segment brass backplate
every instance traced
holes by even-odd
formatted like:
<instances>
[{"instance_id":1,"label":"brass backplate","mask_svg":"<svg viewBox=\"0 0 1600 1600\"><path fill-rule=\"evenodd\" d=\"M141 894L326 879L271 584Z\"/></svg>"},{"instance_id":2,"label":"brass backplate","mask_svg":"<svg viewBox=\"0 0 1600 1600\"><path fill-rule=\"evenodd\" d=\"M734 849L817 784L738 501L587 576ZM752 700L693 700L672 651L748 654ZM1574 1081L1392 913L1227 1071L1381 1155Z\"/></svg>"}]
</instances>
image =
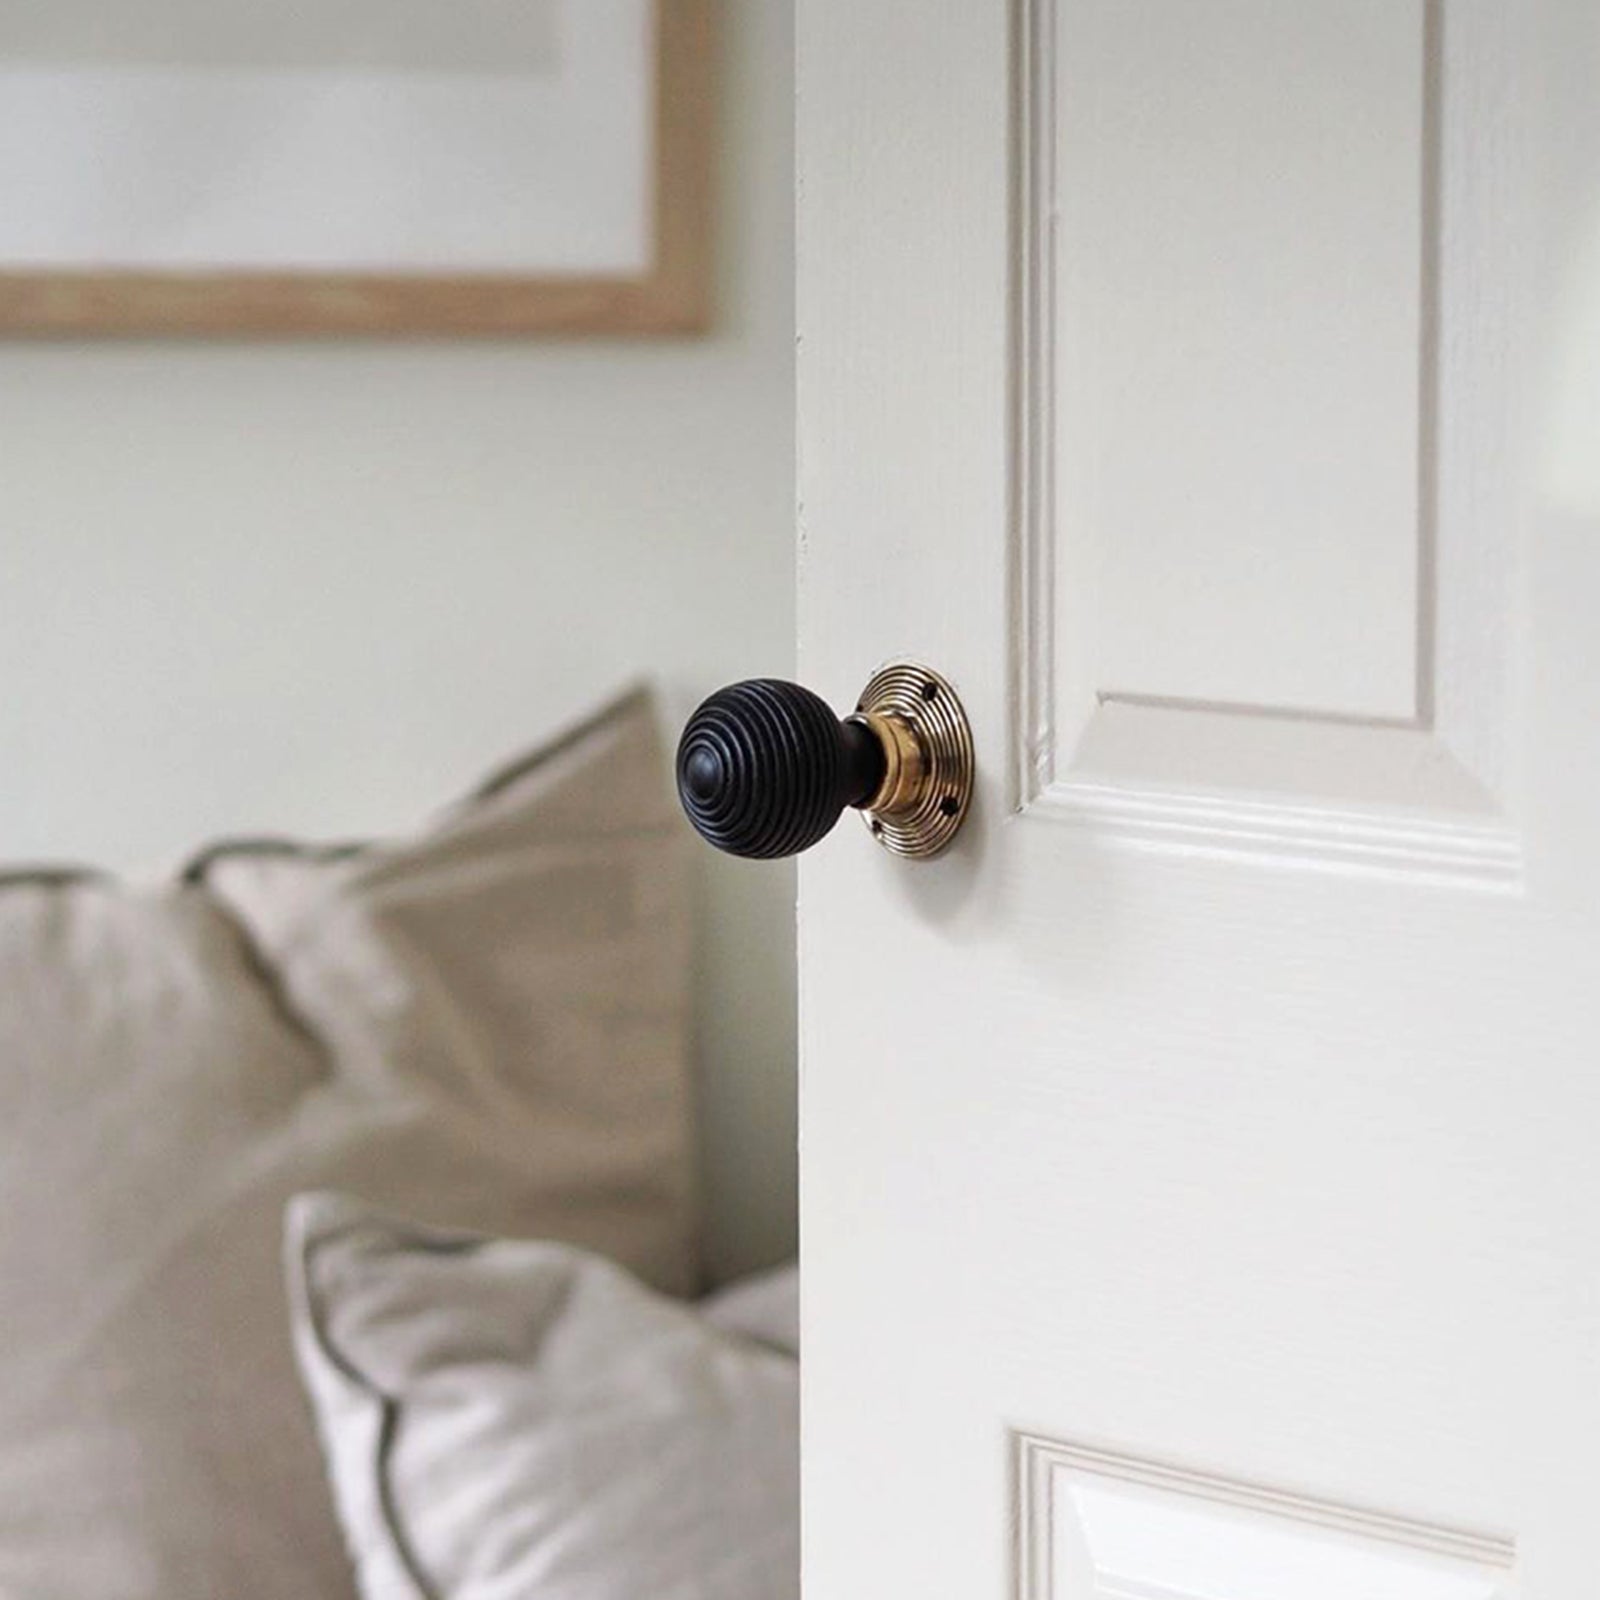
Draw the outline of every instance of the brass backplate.
<instances>
[{"instance_id":1,"label":"brass backplate","mask_svg":"<svg viewBox=\"0 0 1600 1600\"><path fill-rule=\"evenodd\" d=\"M864 810L867 826L878 842L895 855L921 860L937 855L950 845L965 819L972 799L975 771L974 746L969 722L956 692L940 674L913 662L889 664L874 675L862 692L856 711L884 740L889 769L882 788Z\"/></svg>"}]
</instances>

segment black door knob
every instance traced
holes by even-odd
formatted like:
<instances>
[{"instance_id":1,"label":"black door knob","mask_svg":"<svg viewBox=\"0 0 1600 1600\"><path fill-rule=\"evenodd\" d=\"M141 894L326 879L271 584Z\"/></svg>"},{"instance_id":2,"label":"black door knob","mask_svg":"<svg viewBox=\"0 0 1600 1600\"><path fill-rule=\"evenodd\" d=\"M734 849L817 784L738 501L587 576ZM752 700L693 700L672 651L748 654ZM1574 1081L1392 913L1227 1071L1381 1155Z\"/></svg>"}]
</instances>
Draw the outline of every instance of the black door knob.
<instances>
[{"instance_id":1,"label":"black door knob","mask_svg":"<svg viewBox=\"0 0 1600 1600\"><path fill-rule=\"evenodd\" d=\"M731 854L762 859L794 855L823 839L848 806L865 810L873 836L897 854L928 857L949 845L966 813L972 786L972 742L965 716L955 693L939 675L911 663L880 671L864 691L855 713L840 720L820 697L796 683L772 679L747 680L715 692L693 713L680 740L676 764L678 793L691 823L710 843Z\"/></svg>"}]
</instances>

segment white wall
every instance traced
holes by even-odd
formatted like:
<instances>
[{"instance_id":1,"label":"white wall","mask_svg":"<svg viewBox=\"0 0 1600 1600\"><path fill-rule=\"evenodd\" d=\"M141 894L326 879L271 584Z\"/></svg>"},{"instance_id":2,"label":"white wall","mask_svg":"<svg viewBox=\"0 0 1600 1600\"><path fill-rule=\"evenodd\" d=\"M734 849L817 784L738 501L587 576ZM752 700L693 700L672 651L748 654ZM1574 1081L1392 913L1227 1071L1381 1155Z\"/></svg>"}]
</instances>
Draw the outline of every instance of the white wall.
<instances>
[{"instance_id":1,"label":"white wall","mask_svg":"<svg viewBox=\"0 0 1600 1600\"><path fill-rule=\"evenodd\" d=\"M0 859L92 860L136 872L168 864L214 834L263 831L340 836L403 829L554 725L638 673L657 680L675 720L724 679L792 669L792 294L790 5L723 7L723 153L718 328L708 340L654 344L0 347ZM793 1242L793 879L788 867L736 863L702 851L700 1018L714 1266L722 1272L784 1254Z\"/></svg>"}]
</instances>

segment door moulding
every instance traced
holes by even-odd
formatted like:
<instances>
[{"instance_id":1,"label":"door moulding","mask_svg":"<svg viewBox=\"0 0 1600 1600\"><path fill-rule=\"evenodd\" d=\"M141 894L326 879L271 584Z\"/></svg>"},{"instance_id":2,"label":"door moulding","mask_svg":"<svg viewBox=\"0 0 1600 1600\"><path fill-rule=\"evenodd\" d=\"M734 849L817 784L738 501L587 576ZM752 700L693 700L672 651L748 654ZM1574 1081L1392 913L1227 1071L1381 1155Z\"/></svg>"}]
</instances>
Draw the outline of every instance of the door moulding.
<instances>
[{"instance_id":1,"label":"door moulding","mask_svg":"<svg viewBox=\"0 0 1600 1600\"><path fill-rule=\"evenodd\" d=\"M1092 636L1097 576L1086 512L1060 467L1056 428L1065 375L1057 338L1059 298L1058 41L1072 26L1071 0L1015 0L1013 184L1015 315L1013 333L1012 806L1028 816L1068 823L1104 840L1515 890L1523 880L1512 723L1520 508L1516 496L1514 348L1521 310L1507 218L1525 193L1508 105L1518 88L1505 10L1489 4L1414 0L1424 69L1415 94L1421 129L1417 469L1415 714L1395 717L1274 702L1270 687L1252 704L1189 697L1181 680L1157 695L1104 681Z\"/></svg>"},{"instance_id":2,"label":"door moulding","mask_svg":"<svg viewBox=\"0 0 1600 1600\"><path fill-rule=\"evenodd\" d=\"M1420 1522L1025 1433L1013 1434L1017 1526L1016 1591L1019 1600L1269 1600L1288 1593L1305 1600L1346 1600L1354 1594L1380 1594L1404 1600L1513 1600L1518 1593L1515 1543L1510 1539Z\"/></svg>"}]
</instances>

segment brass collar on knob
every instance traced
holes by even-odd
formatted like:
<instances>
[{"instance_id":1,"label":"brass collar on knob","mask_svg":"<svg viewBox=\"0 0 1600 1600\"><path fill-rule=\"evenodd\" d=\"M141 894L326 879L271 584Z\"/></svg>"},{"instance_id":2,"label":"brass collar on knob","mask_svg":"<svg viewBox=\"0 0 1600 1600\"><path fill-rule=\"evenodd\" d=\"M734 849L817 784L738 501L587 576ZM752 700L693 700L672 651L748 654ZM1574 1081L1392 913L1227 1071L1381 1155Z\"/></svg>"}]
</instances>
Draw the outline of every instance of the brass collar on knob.
<instances>
[{"instance_id":1,"label":"brass collar on knob","mask_svg":"<svg viewBox=\"0 0 1600 1600\"><path fill-rule=\"evenodd\" d=\"M869 812L886 816L904 815L914 811L922 795L927 775L927 764L921 744L909 724L898 715L873 712L858 712L847 720L868 727L876 737L882 749L885 767L883 781L862 808Z\"/></svg>"}]
</instances>

